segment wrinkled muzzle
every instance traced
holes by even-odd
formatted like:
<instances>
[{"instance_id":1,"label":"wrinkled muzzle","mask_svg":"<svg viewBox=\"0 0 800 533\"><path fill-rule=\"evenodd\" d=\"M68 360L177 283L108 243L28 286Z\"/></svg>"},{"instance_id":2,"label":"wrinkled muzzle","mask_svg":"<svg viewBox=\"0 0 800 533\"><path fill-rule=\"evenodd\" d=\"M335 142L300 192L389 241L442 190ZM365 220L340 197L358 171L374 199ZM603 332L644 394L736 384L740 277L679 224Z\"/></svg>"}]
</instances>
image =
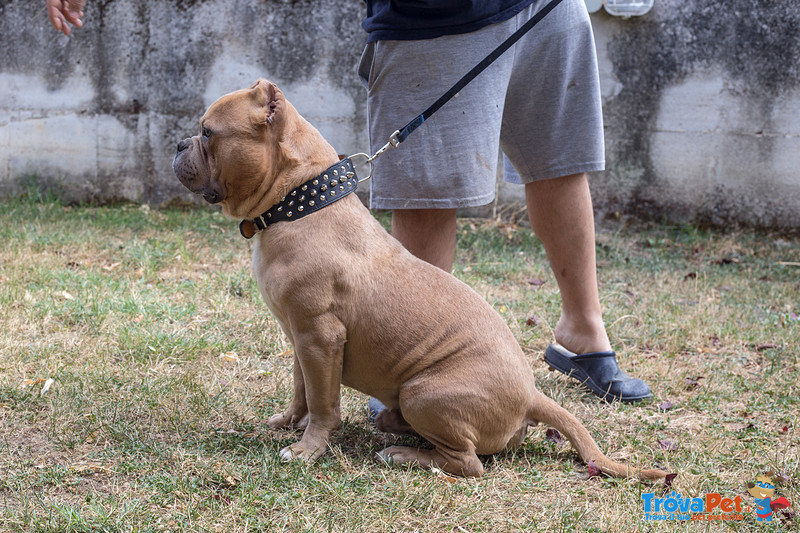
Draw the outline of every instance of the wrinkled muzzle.
<instances>
[{"instance_id":1,"label":"wrinkled muzzle","mask_svg":"<svg viewBox=\"0 0 800 533\"><path fill-rule=\"evenodd\" d=\"M197 137L183 139L177 145L177 151L172 164L173 171L180 182L190 191L203 196L206 201L212 204L220 203L223 199L221 188L212 178L205 162L197 145Z\"/></svg>"}]
</instances>

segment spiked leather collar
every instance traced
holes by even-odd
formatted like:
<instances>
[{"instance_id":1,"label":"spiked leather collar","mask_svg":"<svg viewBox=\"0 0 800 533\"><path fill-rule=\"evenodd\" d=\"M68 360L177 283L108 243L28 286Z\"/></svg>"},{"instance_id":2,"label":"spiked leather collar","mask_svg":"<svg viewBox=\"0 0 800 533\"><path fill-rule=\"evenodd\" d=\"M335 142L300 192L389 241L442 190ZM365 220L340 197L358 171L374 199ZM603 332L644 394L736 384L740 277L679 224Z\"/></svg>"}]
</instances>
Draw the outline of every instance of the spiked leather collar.
<instances>
[{"instance_id":1,"label":"spiked leather collar","mask_svg":"<svg viewBox=\"0 0 800 533\"><path fill-rule=\"evenodd\" d=\"M355 191L359 182L350 158L345 158L328 168L320 174L292 190L276 204L264 213L252 220L243 220L239 226L241 235L247 239L252 238L256 233L277 222L296 220L315 212Z\"/></svg>"}]
</instances>

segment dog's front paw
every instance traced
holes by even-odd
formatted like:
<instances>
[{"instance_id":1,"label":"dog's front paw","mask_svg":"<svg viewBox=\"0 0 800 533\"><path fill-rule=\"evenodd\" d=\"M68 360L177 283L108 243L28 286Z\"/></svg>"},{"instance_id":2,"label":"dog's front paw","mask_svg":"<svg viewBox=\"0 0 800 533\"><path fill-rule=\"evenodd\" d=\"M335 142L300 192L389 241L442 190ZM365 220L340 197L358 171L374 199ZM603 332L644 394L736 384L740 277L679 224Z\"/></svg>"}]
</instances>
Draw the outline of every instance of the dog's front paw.
<instances>
[{"instance_id":1,"label":"dog's front paw","mask_svg":"<svg viewBox=\"0 0 800 533\"><path fill-rule=\"evenodd\" d=\"M320 446L307 447L300 441L282 449L278 454L285 463L296 459L305 462L312 462L325 453L327 446L324 445Z\"/></svg>"},{"instance_id":2,"label":"dog's front paw","mask_svg":"<svg viewBox=\"0 0 800 533\"><path fill-rule=\"evenodd\" d=\"M275 429L289 427L294 427L299 429L303 429L307 427L309 419L308 412L303 417L286 412L274 415L269 419L268 424L269 427Z\"/></svg>"}]
</instances>

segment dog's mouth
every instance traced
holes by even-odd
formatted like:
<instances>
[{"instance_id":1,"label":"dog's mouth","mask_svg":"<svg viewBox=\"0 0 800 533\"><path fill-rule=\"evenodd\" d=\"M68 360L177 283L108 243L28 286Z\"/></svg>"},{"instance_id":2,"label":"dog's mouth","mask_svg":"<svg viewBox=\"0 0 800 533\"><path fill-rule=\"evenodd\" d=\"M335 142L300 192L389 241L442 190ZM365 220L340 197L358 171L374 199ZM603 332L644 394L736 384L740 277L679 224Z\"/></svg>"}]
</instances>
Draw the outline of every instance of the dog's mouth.
<instances>
[{"instance_id":1,"label":"dog's mouth","mask_svg":"<svg viewBox=\"0 0 800 533\"><path fill-rule=\"evenodd\" d=\"M202 194L204 200L211 204L216 204L221 202L222 198L220 193L216 191L207 191Z\"/></svg>"},{"instance_id":2,"label":"dog's mouth","mask_svg":"<svg viewBox=\"0 0 800 533\"><path fill-rule=\"evenodd\" d=\"M204 174L198 167L193 159L187 156L189 149L192 145L192 138L185 139L178 143L176 155L174 157L172 166L173 171L180 182L189 190L203 197L204 200L210 204L218 204L224 199L220 188L204 178Z\"/></svg>"}]
</instances>

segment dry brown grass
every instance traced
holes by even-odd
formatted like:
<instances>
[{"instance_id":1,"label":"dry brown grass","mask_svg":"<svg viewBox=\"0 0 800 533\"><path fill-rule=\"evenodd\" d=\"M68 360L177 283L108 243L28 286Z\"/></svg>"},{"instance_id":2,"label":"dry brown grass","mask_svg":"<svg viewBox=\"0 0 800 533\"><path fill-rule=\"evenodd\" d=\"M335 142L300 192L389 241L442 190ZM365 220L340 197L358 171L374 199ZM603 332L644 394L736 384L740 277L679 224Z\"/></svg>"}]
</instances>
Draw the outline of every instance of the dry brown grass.
<instances>
[{"instance_id":1,"label":"dry brown grass","mask_svg":"<svg viewBox=\"0 0 800 533\"><path fill-rule=\"evenodd\" d=\"M367 421L364 396L343 389L343 428L332 438L330 454L312 466L279 463L276 452L298 435L266 427L268 416L287 402L291 387L291 349L263 304L249 272L249 250L232 223L208 211L149 210L132 206L85 208L17 201L0 205L0 479L2 531L630 531L721 530L721 523L646 522L641 495L664 487L589 476L570 448L547 439L544 428L535 428L522 448L486 459L487 475L479 480L462 480L419 469L391 469L374 460L374 453L397 439L377 433ZM541 357L559 313L558 293L541 248L527 229L492 222L463 220L455 273L482 293L506 319L529 356L541 389L581 418L612 458L643 466L659 465L679 474L671 489L689 497L714 492L753 503L744 486L764 471L784 472L793 482L779 491L795 505L798 500L798 331L800 327L800 239L745 232L706 232L691 228L612 224L598 232L601 290L608 328L626 371L651 383L655 400L640 406L602 404L564 377L549 372ZM773 525L759 524L751 514L724 527L733 531L799 530L798 523L783 516ZM40 394L47 378L55 380L48 392Z\"/></svg>"}]
</instances>

